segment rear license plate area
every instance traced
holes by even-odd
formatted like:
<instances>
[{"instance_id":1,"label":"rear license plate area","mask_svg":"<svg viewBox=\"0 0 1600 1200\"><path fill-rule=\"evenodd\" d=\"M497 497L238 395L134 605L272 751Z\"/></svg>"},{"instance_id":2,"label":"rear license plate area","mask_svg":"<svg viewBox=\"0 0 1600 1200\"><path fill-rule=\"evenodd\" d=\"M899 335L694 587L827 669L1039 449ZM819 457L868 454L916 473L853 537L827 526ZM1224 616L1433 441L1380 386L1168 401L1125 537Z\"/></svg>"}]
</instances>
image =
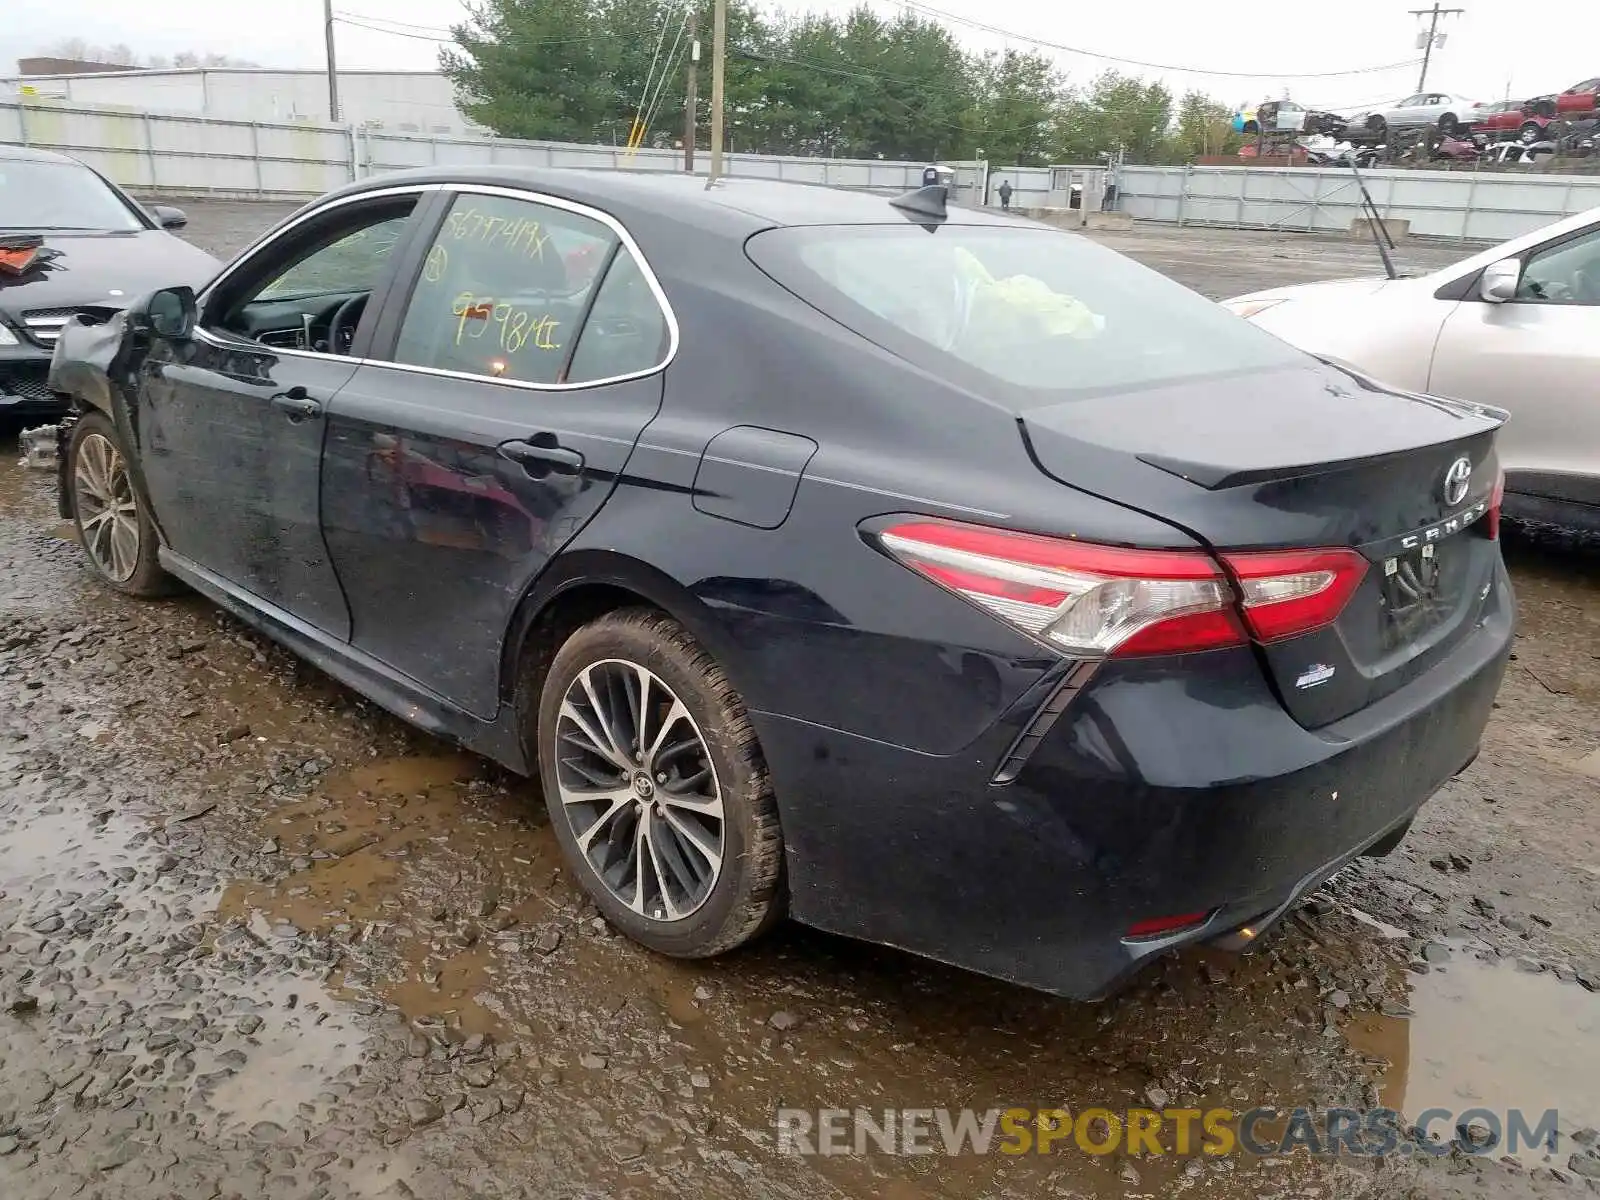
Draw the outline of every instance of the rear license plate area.
<instances>
[{"instance_id":1,"label":"rear license plate area","mask_svg":"<svg viewBox=\"0 0 1600 1200\"><path fill-rule=\"evenodd\" d=\"M1462 585L1464 566L1460 533L1392 556L1380 562L1383 647L1386 651L1414 644L1445 620L1456 607Z\"/></svg>"}]
</instances>

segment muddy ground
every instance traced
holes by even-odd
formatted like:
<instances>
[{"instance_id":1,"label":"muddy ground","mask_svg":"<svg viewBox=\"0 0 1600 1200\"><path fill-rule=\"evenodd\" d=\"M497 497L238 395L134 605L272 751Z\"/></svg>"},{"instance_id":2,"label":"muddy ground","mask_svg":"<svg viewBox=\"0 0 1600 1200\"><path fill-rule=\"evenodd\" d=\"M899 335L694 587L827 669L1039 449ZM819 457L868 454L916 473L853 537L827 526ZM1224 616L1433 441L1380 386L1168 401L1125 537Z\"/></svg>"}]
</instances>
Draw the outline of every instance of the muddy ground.
<instances>
[{"instance_id":1,"label":"muddy ground","mask_svg":"<svg viewBox=\"0 0 1600 1200\"><path fill-rule=\"evenodd\" d=\"M408 729L194 597L142 605L92 585L44 473L18 469L10 438L0 444L0 1196L5 1200L410 1197L1146 1197L1560 1196L1599 1191L1600 1160L1588 1154L1600 1109L1600 559L1514 542L1509 548L1522 616L1520 642L1479 760L1435 798L1393 857L1356 864L1245 957L1195 951L1161 964L1103 1006L1066 1003L888 952L785 927L749 953L698 966L663 961L610 933L566 878L535 787ZM1414 1116L1426 1107L1561 1110L1558 1153L1329 1162L1295 1154L1264 1159L1109 1155L797 1158L776 1152L774 1108L1370 1105L1381 1100ZM1169 230L1115 235L1115 243L1212 295L1366 268L1359 245ZM281 212L263 205L190 205L194 241L225 253Z\"/></svg>"}]
</instances>

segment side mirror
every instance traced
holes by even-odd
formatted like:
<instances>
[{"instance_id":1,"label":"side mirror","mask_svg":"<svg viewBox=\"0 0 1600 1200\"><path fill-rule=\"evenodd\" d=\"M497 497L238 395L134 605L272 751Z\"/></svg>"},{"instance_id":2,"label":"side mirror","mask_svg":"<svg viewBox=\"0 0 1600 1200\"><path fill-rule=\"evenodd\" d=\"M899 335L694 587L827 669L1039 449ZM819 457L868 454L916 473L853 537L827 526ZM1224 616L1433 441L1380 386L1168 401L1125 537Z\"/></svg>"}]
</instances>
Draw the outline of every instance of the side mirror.
<instances>
[{"instance_id":1,"label":"side mirror","mask_svg":"<svg viewBox=\"0 0 1600 1200\"><path fill-rule=\"evenodd\" d=\"M1492 303L1501 303L1515 298L1522 273L1522 262L1516 258L1507 258L1490 264L1484 271L1479 283L1478 290L1481 300Z\"/></svg>"},{"instance_id":2,"label":"side mirror","mask_svg":"<svg viewBox=\"0 0 1600 1200\"><path fill-rule=\"evenodd\" d=\"M192 334L197 318L197 303L195 291L186 285L154 292L130 308L130 317L135 327L162 338L173 341L187 340Z\"/></svg>"},{"instance_id":3,"label":"side mirror","mask_svg":"<svg viewBox=\"0 0 1600 1200\"><path fill-rule=\"evenodd\" d=\"M156 205L150 210L162 228L170 230L184 228L188 223L188 219L184 210L170 206Z\"/></svg>"}]
</instances>

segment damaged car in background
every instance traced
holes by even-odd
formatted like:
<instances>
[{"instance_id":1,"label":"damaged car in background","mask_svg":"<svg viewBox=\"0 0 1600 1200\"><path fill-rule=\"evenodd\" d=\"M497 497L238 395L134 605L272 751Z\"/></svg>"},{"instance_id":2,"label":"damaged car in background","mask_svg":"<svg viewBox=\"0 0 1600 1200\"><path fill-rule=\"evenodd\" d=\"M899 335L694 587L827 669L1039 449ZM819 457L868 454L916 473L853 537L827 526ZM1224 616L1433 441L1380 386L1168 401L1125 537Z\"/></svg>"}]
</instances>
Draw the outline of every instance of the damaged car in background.
<instances>
[{"instance_id":1,"label":"damaged car in background","mask_svg":"<svg viewBox=\"0 0 1600 1200\"><path fill-rule=\"evenodd\" d=\"M182 210L160 206L148 211L81 161L33 148L0 145L0 419L58 415L67 405L47 384L48 367L58 332L73 314L87 308L117 308L155 287L179 283L199 286L217 270L216 259L168 232L187 224Z\"/></svg>"},{"instance_id":2,"label":"damaged car in background","mask_svg":"<svg viewBox=\"0 0 1600 1200\"><path fill-rule=\"evenodd\" d=\"M1270 289L1224 301L1224 306L1299 348L1346 362L1393 385L1504 409L1512 415L1497 444L1506 479L1505 515L1535 529L1600 538L1600 211L1599 207L1559 221L1430 274L1410 278L1346 280Z\"/></svg>"},{"instance_id":3,"label":"damaged car in background","mask_svg":"<svg viewBox=\"0 0 1600 1200\"><path fill-rule=\"evenodd\" d=\"M950 208L940 184L895 199L792 184L627 173L460 167L381 175L318 200L246 251L202 291L165 288L102 323L69 323L56 350L52 381L76 398L61 454L61 512L77 522L89 567L111 589L154 597L183 582L407 721L538 779L555 835L579 883L613 926L662 954L699 958L734 950L784 916L1068 996L1103 997L1154 957L1191 942L1244 947L1352 858L1393 850L1422 803L1474 758L1512 643L1513 601L1498 542L1500 412L1394 390L1306 355L1094 241L1009 216Z\"/></svg>"}]
</instances>

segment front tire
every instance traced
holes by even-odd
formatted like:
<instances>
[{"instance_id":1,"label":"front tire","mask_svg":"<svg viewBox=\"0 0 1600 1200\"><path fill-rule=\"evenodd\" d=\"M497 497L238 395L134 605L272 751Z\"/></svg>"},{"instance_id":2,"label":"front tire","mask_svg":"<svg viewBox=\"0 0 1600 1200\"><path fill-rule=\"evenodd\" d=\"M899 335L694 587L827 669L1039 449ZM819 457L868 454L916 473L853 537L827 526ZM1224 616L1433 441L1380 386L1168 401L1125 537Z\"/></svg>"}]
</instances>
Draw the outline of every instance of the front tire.
<instances>
[{"instance_id":1,"label":"front tire","mask_svg":"<svg viewBox=\"0 0 1600 1200\"><path fill-rule=\"evenodd\" d=\"M540 777L555 834L584 889L611 924L650 949L678 958L705 958L728 952L759 935L783 914L783 847L777 812L764 760L742 701L716 663L677 621L651 610L633 609L608 614L577 630L557 652L541 691L536 729Z\"/></svg>"},{"instance_id":2,"label":"front tire","mask_svg":"<svg viewBox=\"0 0 1600 1200\"><path fill-rule=\"evenodd\" d=\"M176 582L160 567L158 535L129 472L127 452L113 422L96 410L81 417L74 426L69 446L68 478L70 482L73 513L80 540L94 574L107 585L127 595L148 598L171 594Z\"/></svg>"}]
</instances>

